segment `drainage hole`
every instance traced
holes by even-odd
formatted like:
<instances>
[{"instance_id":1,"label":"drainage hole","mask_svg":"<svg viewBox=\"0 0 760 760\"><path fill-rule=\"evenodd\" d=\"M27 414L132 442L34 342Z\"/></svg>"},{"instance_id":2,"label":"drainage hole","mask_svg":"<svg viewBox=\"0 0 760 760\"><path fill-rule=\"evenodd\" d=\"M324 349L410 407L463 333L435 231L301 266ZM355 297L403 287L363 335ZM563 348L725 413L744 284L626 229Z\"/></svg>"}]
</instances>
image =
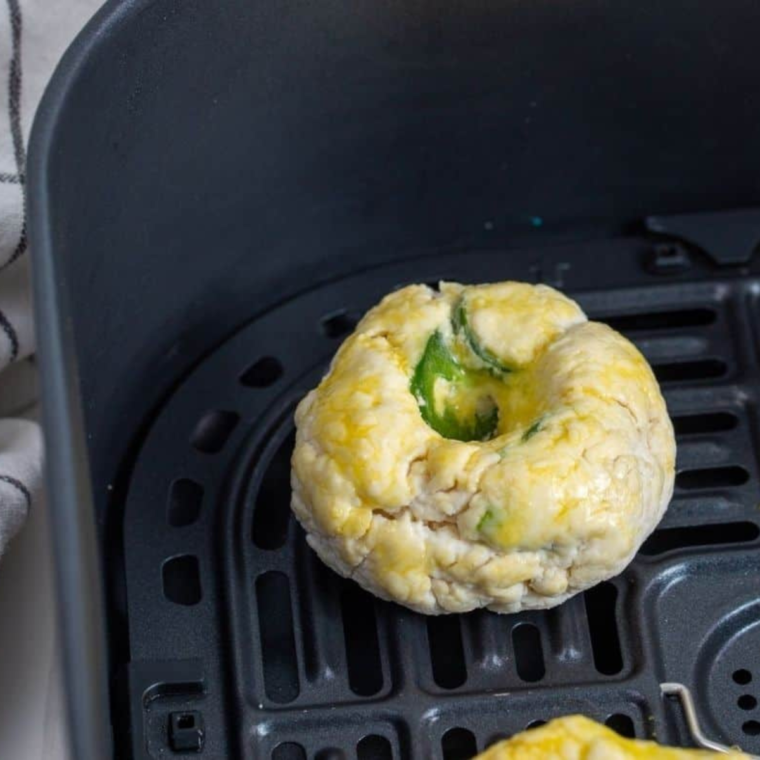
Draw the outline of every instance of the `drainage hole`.
<instances>
[{"instance_id":1,"label":"drainage hole","mask_svg":"<svg viewBox=\"0 0 760 760\"><path fill-rule=\"evenodd\" d=\"M315 760L346 760L346 755L342 750L334 748L328 748L320 751L315 755Z\"/></svg>"},{"instance_id":2,"label":"drainage hole","mask_svg":"<svg viewBox=\"0 0 760 760\"><path fill-rule=\"evenodd\" d=\"M277 746L272 753L272 760L306 760L306 753L303 747L297 743L287 742Z\"/></svg>"},{"instance_id":3,"label":"drainage hole","mask_svg":"<svg viewBox=\"0 0 760 760\"><path fill-rule=\"evenodd\" d=\"M746 734L752 736L756 736L760 735L760 722L756 720L750 720L745 722L742 726L742 731Z\"/></svg>"},{"instance_id":4,"label":"drainage hole","mask_svg":"<svg viewBox=\"0 0 760 760\"><path fill-rule=\"evenodd\" d=\"M270 570L259 577L256 582L256 591L264 682L266 694L272 701L282 704L293 701L300 692L289 579L284 573Z\"/></svg>"},{"instance_id":5,"label":"drainage hole","mask_svg":"<svg viewBox=\"0 0 760 760\"><path fill-rule=\"evenodd\" d=\"M282 363L277 358L270 356L266 356L259 359L248 367L239 377L239 382L246 387L261 388L272 386L283 374L284 370Z\"/></svg>"},{"instance_id":6,"label":"drainage hole","mask_svg":"<svg viewBox=\"0 0 760 760\"><path fill-rule=\"evenodd\" d=\"M607 582L603 582L584 592L585 605L595 667L601 673L605 675L613 675L619 673L623 667L622 653L617 623L617 601L618 591L614 584Z\"/></svg>"},{"instance_id":7,"label":"drainage hole","mask_svg":"<svg viewBox=\"0 0 760 760\"><path fill-rule=\"evenodd\" d=\"M686 526L656 530L644 543L639 552L645 556L651 556L687 547L750 542L760 537L760 528L752 522L739 522L737 523L725 523L709 524L698 526Z\"/></svg>"},{"instance_id":8,"label":"drainage hole","mask_svg":"<svg viewBox=\"0 0 760 760\"><path fill-rule=\"evenodd\" d=\"M657 378L661 383L674 382L682 382L715 378L725 375L728 368L724 361L717 359L705 359L685 362L658 364L652 367Z\"/></svg>"},{"instance_id":9,"label":"drainage hole","mask_svg":"<svg viewBox=\"0 0 760 760\"><path fill-rule=\"evenodd\" d=\"M735 414L728 412L715 412L676 416L672 420L676 435L694 435L728 431L737 427L739 420Z\"/></svg>"},{"instance_id":10,"label":"drainage hole","mask_svg":"<svg viewBox=\"0 0 760 760\"><path fill-rule=\"evenodd\" d=\"M477 747L475 738L472 732L463 728L452 728L445 733L442 739L442 747L444 760L469 760L477 754Z\"/></svg>"},{"instance_id":11,"label":"drainage hole","mask_svg":"<svg viewBox=\"0 0 760 760\"><path fill-rule=\"evenodd\" d=\"M712 309L706 308L696 308L665 312L656 312L600 317L596 317L597 321L604 322L614 329L620 332L658 330L662 329L669 330L677 328L706 326L715 322L718 314Z\"/></svg>"},{"instance_id":12,"label":"drainage hole","mask_svg":"<svg viewBox=\"0 0 760 760\"><path fill-rule=\"evenodd\" d=\"M713 468L686 470L679 472L676 477L676 486L681 489L690 490L712 488L741 486L749 480L749 472L741 466L726 466Z\"/></svg>"},{"instance_id":13,"label":"drainage hole","mask_svg":"<svg viewBox=\"0 0 760 760\"><path fill-rule=\"evenodd\" d=\"M269 550L279 549L285 544L291 519L290 501L291 497L290 479L291 457L295 443L295 429L287 435L274 453L267 466L256 496L253 515L252 538L255 545L262 549Z\"/></svg>"},{"instance_id":14,"label":"drainage hole","mask_svg":"<svg viewBox=\"0 0 760 760\"><path fill-rule=\"evenodd\" d=\"M321 327L323 334L327 337L332 339L342 337L347 335L353 331L359 321L359 317L354 313L344 310L325 317L321 320Z\"/></svg>"},{"instance_id":15,"label":"drainage hole","mask_svg":"<svg viewBox=\"0 0 760 760\"><path fill-rule=\"evenodd\" d=\"M750 671L746 669L738 669L732 673L732 678L734 682L740 685L746 685L752 681L752 675Z\"/></svg>"},{"instance_id":16,"label":"drainage hole","mask_svg":"<svg viewBox=\"0 0 760 760\"><path fill-rule=\"evenodd\" d=\"M605 724L616 732L622 736L630 738L635 738L635 729L633 721L628 715L620 713L610 715L606 720Z\"/></svg>"},{"instance_id":17,"label":"drainage hole","mask_svg":"<svg viewBox=\"0 0 760 760\"><path fill-rule=\"evenodd\" d=\"M453 689L459 687L466 681L467 675L459 617L455 615L445 615L443 616L429 617L426 622L429 650L434 681L440 687L446 689Z\"/></svg>"},{"instance_id":18,"label":"drainage hole","mask_svg":"<svg viewBox=\"0 0 760 760\"><path fill-rule=\"evenodd\" d=\"M166 599L176 604L187 606L192 606L200 602L202 595L199 566L198 559L192 555L183 555L170 558L165 561L162 568L163 592Z\"/></svg>"},{"instance_id":19,"label":"drainage hole","mask_svg":"<svg viewBox=\"0 0 760 760\"><path fill-rule=\"evenodd\" d=\"M527 682L535 682L541 680L545 673L545 667L540 632L535 625L528 623L520 623L512 630L512 637L517 671L520 678Z\"/></svg>"},{"instance_id":20,"label":"drainage hole","mask_svg":"<svg viewBox=\"0 0 760 760\"><path fill-rule=\"evenodd\" d=\"M383 672L377 625L374 597L360 588L357 584L351 582L346 585L341 597L341 607L349 682L351 690L356 694L362 696L370 696L380 691L383 685Z\"/></svg>"},{"instance_id":21,"label":"drainage hole","mask_svg":"<svg viewBox=\"0 0 760 760\"><path fill-rule=\"evenodd\" d=\"M204 488L197 482L187 478L176 479L171 485L168 503L168 523L174 527L184 527L190 525L196 521L200 513Z\"/></svg>"},{"instance_id":22,"label":"drainage hole","mask_svg":"<svg viewBox=\"0 0 760 760\"><path fill-rule=\"evenodd\" d=\"M744 694L738 698L737 703L738 707L743 710L750 710L754 709L757 705L757 699L753 696L748 694Z\"/></svg>"},{"instance_id":23,"label":"drainage hole","mask_svg":"<svg viewBox=\"0 0 760 760\"><path fill-rule=\"evenodd\" d=\"M215 410L207 413L199 420L190 438L191 445L200 452L210 454L218 453L225 445L239 421L239 415L234 412L221 410Z\"/></svg>"},{"instance_id":24,"label":"drainage hole","mask_svg":"<svg viewBox=\"0 0 760 760\"><path fill-rule=\"evenodd\" d=\"M392 750L391 745L388 739L379 735L370 735L363 738L357 745L357 754L358 760L392 760Z\"/></svg>"}]
</instances>

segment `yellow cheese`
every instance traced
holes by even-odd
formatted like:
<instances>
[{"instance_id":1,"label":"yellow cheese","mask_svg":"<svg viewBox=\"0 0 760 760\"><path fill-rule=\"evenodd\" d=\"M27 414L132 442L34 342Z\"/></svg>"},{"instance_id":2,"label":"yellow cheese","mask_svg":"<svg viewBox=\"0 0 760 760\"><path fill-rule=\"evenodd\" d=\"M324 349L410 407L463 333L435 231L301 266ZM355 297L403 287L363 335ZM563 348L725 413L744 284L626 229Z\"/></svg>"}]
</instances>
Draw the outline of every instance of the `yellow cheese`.
<instances>
[{"instance_id":1,"label":"yellow cheese","mask_svg":"<svg viewBox=\"0 0 760 760\"><path fill-rule=\"evenodd\" d=\"M478 756L476 760L694 760L700 758L730 758L737 760L748 756L739 751L723 754L699 750L688 750L661 746L653 742L623 738L610 729L582 716L576 715L555 719L544 726L523 732L508 740L497 744Z\"/></svg>"}]
</instances>

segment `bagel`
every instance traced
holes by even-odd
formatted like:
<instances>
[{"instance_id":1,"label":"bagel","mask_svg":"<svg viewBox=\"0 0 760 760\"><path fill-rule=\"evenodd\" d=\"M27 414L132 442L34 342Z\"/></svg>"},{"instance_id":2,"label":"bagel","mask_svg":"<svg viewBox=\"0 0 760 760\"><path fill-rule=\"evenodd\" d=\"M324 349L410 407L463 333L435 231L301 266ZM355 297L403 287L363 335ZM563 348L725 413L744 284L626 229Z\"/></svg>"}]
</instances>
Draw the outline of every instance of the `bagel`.
<instances>
[{"instance_id":1,"label":"bagel","mask_svg":"<svg viewBox=\"0 0 760 760\"><path fill-rule=\"evenodd\" d=\"M521 733L508 740L496 744L478 756L474 760L582 760L639 760L643 758L647 760L717 760L742 759L749 760L749 756L738 750L720 754L710 751L665 747L652 742L624 738L608 728L580 715L573 715L553 720L545 725Z\"/></svg>"},{"instance_id":2,"label":"bagel","mask_svg":"<svg viewBox=\"0 0 760 760\"><path fill-rule=\"evenodd\" d=\"M295 414L297 433L292 462L292 508L311 546L328 566L379 596L426 614L462 612L485 607L500 613L555 606L572 595L620 572L661 518L673 493L675 454L674 432L658 384L646 360L630 342L604 324L589 321L577 304L549 286L506 282L472 286L441 282L440 292L423 285L408 286L387 296L365 316L337 352L325 377L300 403Z\"/></svg>"}]
</instances>

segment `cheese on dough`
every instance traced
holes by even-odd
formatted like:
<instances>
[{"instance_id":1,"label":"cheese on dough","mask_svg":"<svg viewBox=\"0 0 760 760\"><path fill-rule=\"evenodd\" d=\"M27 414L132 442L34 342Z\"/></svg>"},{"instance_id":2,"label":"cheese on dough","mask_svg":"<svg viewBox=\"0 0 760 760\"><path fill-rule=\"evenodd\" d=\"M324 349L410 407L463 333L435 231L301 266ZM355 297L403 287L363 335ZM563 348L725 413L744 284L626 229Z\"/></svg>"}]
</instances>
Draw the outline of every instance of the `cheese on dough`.
<instances>
[{"instance_id":1,"label":"cheese on dough","mask_svg":"<svg viewBox=\"0 0 760 760\"><path fill-rule=\"evenodd\" d=\"M555 719L544 726L523 732L510 739L495 745L474 760L689 760L728 759L738 760L749 757L739 751L720 754L711 751L682 749L660 746L653 742L628 739L622 737L610 729L582 716L576 715Z\"/></svg>"},{"instance_id":2,"label":"cheese on dough","mask_svg":"<svg viewBox=\"0 0 760 760\"><path fill-rule=\"evenodd\" d=\"M547 286L510 282L475 287L443 282L440 293L425 286L410 286L391 294L368 313L338 351L324 380L302 400L296 412L297 438L292 460L293 510L306 531L310 545L330 567L378 595L424 613L463 612L484 606L500 613L552 606L622 570L662 517L673 491L675 455L674 433L659 387L647 362L630 342L604 324L589 322L577 304Z\"/></svg>"}]
</instances>

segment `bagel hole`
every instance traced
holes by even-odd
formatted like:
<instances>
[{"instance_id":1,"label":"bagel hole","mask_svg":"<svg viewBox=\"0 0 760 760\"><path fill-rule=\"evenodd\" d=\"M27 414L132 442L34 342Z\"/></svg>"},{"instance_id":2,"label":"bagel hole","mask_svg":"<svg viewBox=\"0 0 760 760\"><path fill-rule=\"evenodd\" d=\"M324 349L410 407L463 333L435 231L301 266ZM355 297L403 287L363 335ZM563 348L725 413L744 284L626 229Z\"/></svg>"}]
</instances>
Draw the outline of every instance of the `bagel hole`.
<instances>
[{"instance_id":1,"label":"bagel hole","mask_svg":"<svg viewBox=\"0 0 760 760\"><path fill-rule=\"evenodd\" d=\"M451 728L442 736L442 748L444 760L469 760L477 754L477 746L474 734L470 731L464 728Z\"/></svg>"},{"instance_id":2,"label":"bagel hole","mask_svg":"<svg viewBox=\"0 0 760 760\"><path fill-rule=\"evenodd\" d=\"M300 692L289 580L285 574L277 571L267 571L256 580L256 595L265 691L268 697L274 702L282 704L293 701Z\"/></svg>"},{"instance_id":3,"label":"bagel hole","mask_svg":"<svg viewBox=\"0 0 760 760\"><path fill-rule=\"evenodd\" d=\"M543 651L540 633L535 625L528 623L520 623L512 630L512 637L517 673L522 680L528 682L537 682L545 676L545 667Z\"/></svg>"},{"instance_id":4,"label":"bagel hole","mask_svg":"<svg viewBox=\"0 0 760 760\"><path fill-rule=\"evenodd\" d=\"M412 373L410 389L417 402L421 417L428 426L447 439L465 441L483 441L492 439L497 434L500 410L482 371L466 367L454 354L452 347L440 330L434 330L429 337L422 355Z\"/></svg>"},{"instance_id":5,"label":"bagel hole","mask_svg":"<svg viewBox=\"0 0 760 760\"><path fill-rule=\"evenodd\" d=\"M722 523L670 528L656 530L644 543L639 552L645 556L652 556L687 547L743 543L753 541L760 536L760 529L755 523L745 522Z\"/></svg>"},{"instance_id":6,"label":"bagel hole","mask_svg":"<svg viewBox=\"0 0 760 760\"><path fill-rule=\"evenodd\" d=\"M623 669L623 661L617 621L617 603L618 591L615 585L609 582L603 582L584 592L584 598L594 663L597 671L604 675L615 675Z\"/></svg>"},{"instance_id":7,"label":"bagel hole","mask_svg":"<svg viewBox=\"0 0 760 760\"><path fill-rule=\"evenodd\" d=\"M350 690L360 696L370 696L379 692L383 685L383 674L378 635L374 598L354 583L347 583L341 597L341 610Z\"/></svg>"},{"instance_id":8,"label":"bagel hole","mask_svg":"<svg viewBox=\"0 0 760 760\"><path fill-rule=\"evenodd\" d=\"M391 745L389 741L386 737L378 735L370 735L363 738L357 745L357 754L358 760L392 760L393 755Z\"/></svg>"},{"instance_id":9,"label":"bagel hole","mask_svg":"<svg viewBox=\"0 0 760 760\"><path fill-rule=\"evenodd\" d=\"M427 619L427 632L433 679L438 686L445 689L454 689L465 683L467 675L459 616L447 615L445 616L431 617Z\"/></svg>"}]
</instances>

